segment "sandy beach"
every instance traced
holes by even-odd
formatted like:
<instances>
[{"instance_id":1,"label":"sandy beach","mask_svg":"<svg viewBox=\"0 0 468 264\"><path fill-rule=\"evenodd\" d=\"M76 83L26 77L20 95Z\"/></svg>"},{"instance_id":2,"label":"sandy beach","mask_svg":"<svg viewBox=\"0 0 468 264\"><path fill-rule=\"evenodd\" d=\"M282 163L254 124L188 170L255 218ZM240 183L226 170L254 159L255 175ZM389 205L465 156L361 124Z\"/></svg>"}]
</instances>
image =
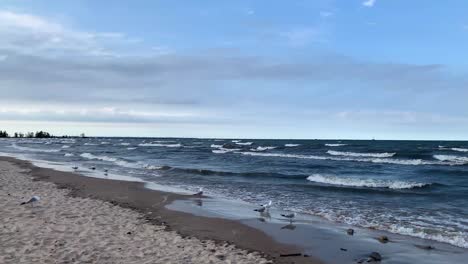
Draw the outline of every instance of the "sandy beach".
<instances>
[{"instance_id":1,"label":"sandy beach","mask_svg":"<svg viewBox=\"0 0 468 264\"><path fill-rule=\"evenodd\" d=\"M2 218L2 227L0 235L0 263L318 263L309 257L280 257L280 255L299 251L295 247L278 244L262 232L234 221L212 218L200 217L165 209L164 205L175 199L183 199L183 196L144 189L141 183L116 181L83 177L73 174L36 167L27 162L3 157L0 161L0 214ZM34 195L40 196L41 200L33 206L20 204Z\"/></svg>"}]
</instances>

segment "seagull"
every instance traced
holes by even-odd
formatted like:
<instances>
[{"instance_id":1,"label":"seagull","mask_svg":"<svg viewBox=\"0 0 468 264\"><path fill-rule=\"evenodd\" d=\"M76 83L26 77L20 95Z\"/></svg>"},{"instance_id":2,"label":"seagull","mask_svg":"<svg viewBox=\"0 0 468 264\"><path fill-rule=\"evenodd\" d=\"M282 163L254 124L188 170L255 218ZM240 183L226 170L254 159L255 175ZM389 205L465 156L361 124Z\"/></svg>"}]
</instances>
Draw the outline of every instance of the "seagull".
<instances>
[{"instance_id":1,"label":"seagull","mask_svg":"<svg viewBox=\"0 0 468 264\"><path fill-rule=\"evenodd\" d=\"M94 167L89 168L92 170L93 170L97 169Z\"/></svg>"},{"instance_id":2,"label":"seagull","mask_svg":"<svg viewBox=\"0 0 468 264\"><path fill-rule=\"evenodd\" d=\"M263 213L266 211L269 211L270 208L272 204L272 203L271 199L268 203L260 205L261 207L262 208L255 209L253 210L261 213Z\"/></svg>"},{"instance_id":3,"label":"seagull","mask_svg":"<svg viewBox=\"0 0 468 264\"><path fill-rule=\"evenodd\" d=\"M38 202L40 199L40 197L38 196L32 196L32 198L26 202L22 202L21 205L30 204L31 204L32 207L34 203L34 202Z\"/></svg>"},{"instance_id":4,"label":"seagull","mask_svg":"<svg viewBox=\"0 0 468 264\"><path fill-rule=\"evenodd\" d=\"M108 169L105 169L104 172L107 173L108 171Z\"/></svg>"},{"instance_id":5,"label":"seagull","mask_svg":"<svg viewBox=\"0 0 468 264\"><path fill-rule=\"evenodd\" d=\"M295 211L294 213L286 214L281 214L282 217L290 219L291 223L294 217L295 219L296 214Z\"/></svg>"},{"instance_id":6,"label":"seagull","mask_svg":"<svg viewBox=\"0 0 468 264\"><path fill-rule=\"evenodd\" d=\"M77 170L78 168L78 166L74 166L73 168L72 166L72 169Z\"/></svg>"},{"instance_id":7,"label":"seagull","mask_svg":"<svg viewBox=\"0 0 468 264\"><path fill-rule=\"evenodd\" d=\"M253 210L261 213L264 213L267 209L267 208L262 206L261 208L255 209Z\"/></svg>"},{"instance_id":8,"label":"seagull","mask_svg":"<svg viewBox=\"0 0 468 264\"><path fill-rule=\"evenodd\" d=\"M197 193L193 194L195 196L202 196L203 194L203 188L200 187Z\"/></svg>"},{"instance_id":9,"label":"seagull","mask_svg":"<svg viewBox=\"0 0 468 264\"><path fill-rule=\"evenodd\" d=\"M263 207L267 209L267 210L271 207L272 203L271 199L267 204L264 204L260 206Z\"/></svg>"}]
</instances>

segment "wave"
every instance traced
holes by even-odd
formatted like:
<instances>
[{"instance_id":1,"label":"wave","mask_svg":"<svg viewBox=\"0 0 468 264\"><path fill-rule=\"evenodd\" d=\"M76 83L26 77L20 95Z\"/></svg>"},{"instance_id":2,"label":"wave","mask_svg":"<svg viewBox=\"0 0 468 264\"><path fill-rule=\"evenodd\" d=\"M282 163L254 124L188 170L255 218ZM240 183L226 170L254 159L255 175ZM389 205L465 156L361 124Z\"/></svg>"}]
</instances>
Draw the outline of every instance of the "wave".
<instances>
[{"instance_id":1,"label":"wave","mask_svg":"<svg viewBox=\"0 0 468 264\"><path fill-rule=\"evenodd\" d=\"M288 147L296 147L301 145L299 144L286 144L283 146Z\"/></svg>"},{"instance_id":2,"label":"wave","mask_svg":"<svg viewBox=\"0 0 468 264\"><path fill-rule=\"evenodd\" d=\"M80 156L87 159L96 160L107 161L111 162L115 162L119 159L115 158L106 156L96 156L90 153L81 153Z\"/></svg>"},{"instance_id":3,"label":"wave","mask_svg":"<svg viewBox=\"0 0 468 264\"><path fill-rule=\"evenodd\" d=\"M178 143L174 144L169 144L153 143L140 143L139 146L150 147L168 147L175 148L182 147L182 144Z\"/></svg>"},{"instance_id":4,"label":"wave","mask_svg":"<svg viewBox=\"0 0 468 264\"><path fill-rule=\"evenodd\" d=\"M433 157L438 160L445 162L453 162L461 164L465 164L468 163L468 157L459 156L451 155L434 155Z\"/></svg>"},{"instance_id":5,"label":"wave","mask_svg":"<svg viewBox=\"0 0 468 264\"><path fill-rule=\"evenodd\" d=\"M74 156L74 154L70 153L65 153L64 155L65 157L69 157Z\"/></svg>"},{"instance_id":6,"label":"wave","mask_svg":"<svg viewBox=\"0 0 468 264\"><path fill-rule=\"evenodd\" d=\"M439 162L427 161L419 159L410 159L406 160L402 159L377 158L365 158L367 157L358 158L342 156L343 157L325 156L308 155L292 154L272 153L250 152L239 152L240 154L253 156L276 157L290 158L305 159L325 160L342 161L354 161L361 162L382 163L386 164L409 165L460 165L457 163L451 163Z\"/></svg>"},{"instance_id":7,"label":"wave","mask_svg":"<svg viewBox=\"0 0 468 264\"><path fill-rule=\"evenodd\" d=\"M138 148L135 147L128 147L127 150L134 150Z\"/></svg>"},{"instance_id":8,"label":"wave","mask_svg":"<svg viewBox=\"0 0 468 264\"><path fill-rule=\"evenodd\" d=\"M212 143L211 148L221 148L224 146L222 145L213 144Z\"/></svg>"},{"instance_id":9,"label":"wave","mask_svg":"<svg viewBox=\"0 0 468 264\"><path fill-rule=\"evenodd\" d=\"M451 150L461 152L468 152L468 149L464 148L451 148Z\"/></svg>"},{"instance_id":10,"label":"wave","mask_svg":"<svg viewBox=\"0 0 468 264\"><path fill-rule=\"evenodd\" d=\"M232 140L232 142L236 143L242 141L240 140Z\"/></svg>"},{"instance_id":11,"label":"wave","mask_svg":"<svg viewBox=\"0 0 468 264\"><path fill-rule=\"evenodd\" d=\"M349 178L339 177L332 175L313 174L307 177L308 181L327 184L344 186L359 187L378 188L401 189L406 189L419 188L432 185L430 183L422 183L412 182L393 180L387 180L367 179Z\"/></svg>"},{"instance_id":12,"label":"wave","mask_svg":"<svg viewBox=\"0 0 468 264\"><path fill-rule=\"evenodd\" d=\"M70 148L70 146L68 145L63 145L61 148L63 149Z\"/></svg>"},{"instance_id":13,"label":"wave","mask_svg":"<svg viewBox=\"0 0 468 264\"><path fill-rule=\"evenodd\" d=\"M154 167L150 165L140 162L130 162L125 160L107 156L97 156L90 153L81 153L80 156L87 159L94 160L98 160L110 162L114 163L116 165L123 167L137 169L154 169Z\"/></svg>"},{"instance_id":14,"label":"wave","mask_svg":"<svg viewBox=\"0 0 468 264\"><path fill-rule=\"evenodd\" d=\"M226 153L239 151L242 149L232 149L222 148L221 146L221 148L213 150L212 151L213 153L218 154L224 154Z\"/></svg>"},{"instance_id":15,"label":"wave","mask_svg":"<svg viewBox=\"0 0 468 264\"><path fill-rule=\"evenodd\" d=\"M330 143L326 143L328 144L325 144L325 146L334 147L345 146L348 144L337 144L339 143L336 144L332 143L334 144Z\"/></svg>"},{"instance_id":16,"label":"wave","mask_svg":"<svg viewBox=\"0 0 468 264\"><path fill-rule=\"evenodd\" d=\"M381 153L364 153L348 152L334 151L330 150L326 152L328 153L328 154L336 156L341 156L360 157L369 157L382 158L386 158L394 156L397 153L387 153L389 152Z\"/></svg>"},{"instance_id":17,"label":"wave","mask_svg":"<svg viewBox=\"0 0 468 264\"><path fill-rule=\"evenodd\" d=\"M95 146L98 144L92 143L86 143L83 145L90 146Z\"/></svg>"},{"instance_id":18,"label":"wave","mask_svg":"<svg viewBox=\"0 0 468 264\"><path fill-rule=\"evenodd\" d=\"M208 176L212 175L221 176L232 176L245 177L254 178L259 177L276 178L280 178L296 180L303 180L306 175L293 175L276 173L266 172L253 172L255 171L247 172L241 172L219 171L207 169L187 168L183 168L167 166L154 166L154 169L159 170L169 171L177 173L186 173L204 175Z\"/></svg>"},{"instance_id":19,"label":"wave","mask_svg":"<svg viewBox=\"0 0 468 264\"><path fill-rule=\"evenodd\" d=\"M263 151L275 149L278 147L272 146L259 146L256 148L250 150L253 151Z\"/></svg>"},{"instance_id":20,"label":"wave","mask_svg":"<svg viewBox=\"0 0 468 264\"><path fill-rule=\"evenodd\" d=\"M36 152L40 152L51 153L58 152L62 149L41 149L25 147L19 146L15 144L11 144L13 145L9 146L18 150L25 151Z\"/></svg>"},{"instance_id":21,"label":"wave","mask_svg":"<svg viewBox=\"0 0 468 264\"><path fill-rule=\"evenodd\" d=\"M125 146L129 146L130 144L131 143L124 142L119 144L119 145Z\"/></svg>"},{"instance_id":22,"label":"wave","mask_svg":"<svg viewBox=\"0 0 468 264\"><path fill-rule=\"evenodd\" d=\"M235 142L235 144L245 146L249 146L253 144L253 142Z\"/></svg>"},{"instance_id":23,"label":"wave","mask_svg":"<svg viewBox=\"0 0 468 264\"><path fill-rule=\"evenodd\" d=\"M100 144L105 145L110 144L110 142L104 141L102 142L100 142Z\"/></svg>"}]
</instances>

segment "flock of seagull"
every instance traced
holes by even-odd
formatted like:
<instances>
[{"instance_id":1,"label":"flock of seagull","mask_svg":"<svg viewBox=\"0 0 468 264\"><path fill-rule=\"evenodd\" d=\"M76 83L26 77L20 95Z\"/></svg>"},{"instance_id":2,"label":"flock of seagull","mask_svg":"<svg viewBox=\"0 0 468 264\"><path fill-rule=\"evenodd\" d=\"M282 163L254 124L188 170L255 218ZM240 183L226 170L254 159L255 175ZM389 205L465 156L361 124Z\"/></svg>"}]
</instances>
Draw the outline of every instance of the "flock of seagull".
<instances>
[{"instance_id":1,"label":"flock of seagull","mask_svg":"<svg viewBox=\"0 0 468 264\"><path fill-rule=\"evenodd\" d=\"M264 213L268 213L272 205L272 201L270 200L268 203L260 205L260 208L255 209L253 210L262 214ZM281 216L290 220L291 223L297 214L294 212L293 213L285 214L280 214Z\"/></svg>"},{"instance_id":2,"label":"flock of seagull","mask_svg":"<svg viewBox=\"0 0 468 264\"><path fill-rule=\"evenodd\" d=\"M271 199L268 203L260 205L260 208L254 209L254 211L261 213L259 214L269 213L269 211L272 205ZM32 207L34 203L39 201L41 197L37 196L33 196L31 199L26 202L22 202L21 205L27 204L31 204ZM279 214L283 217L290 220L291 223L296 216L296 214L294 211L293 213L283 214ZM203 193L203 188L200 187L198 191L199 192L194 193L193 196L202 197L204 192ZM76 171L80 167L76 166L75 166L71 168ZM95 170L96 168L91 166L90 170ZM106 168L104 171L106 176L108 172Z\"/></svg>"}]
</instances>

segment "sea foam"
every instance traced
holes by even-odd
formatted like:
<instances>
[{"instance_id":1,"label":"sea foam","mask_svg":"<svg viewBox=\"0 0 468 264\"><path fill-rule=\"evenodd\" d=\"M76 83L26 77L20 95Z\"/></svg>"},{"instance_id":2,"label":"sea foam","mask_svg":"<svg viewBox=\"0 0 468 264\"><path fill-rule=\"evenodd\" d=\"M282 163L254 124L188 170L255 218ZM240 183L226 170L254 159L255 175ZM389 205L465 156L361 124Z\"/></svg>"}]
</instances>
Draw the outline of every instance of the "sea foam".
<instances>
[{"instance_id":1,"label":"sea foam","mask_svg":"<svg viewBox=\"0 0 468 264\"><path fill-rule=\"evenodd\" d=\"M394 156L397 153L390 153L386 152L382 153L364 153L348 152L336 151L330 150L326 152L328 153L328 154L336 156L340 156L359 157L369 157L382 158L386 158Z\"/></svg>"},{"instance_id":2,"label":"sea foam","mask_svg":"<svg viewBox=\"0 0 468 264\"><path fill-rule=\"evenodd\" d=\"M165 147L176 148L181 147L183 146L179 143L173 144L169 144L153 143L140 143L139 146L150 147Z\"/></svg>"},{"instance_id":3,"label":"sea foam","mask_svg":"<svg viewBox=\"0 0 468 264\"><path fill-rule=\"evenodd\" d=\"M10 147L23 151L37 152L41 152L50 153L58 152L61 150L59 149L42 149L34 148L19 146L15 144L12 144Z\"/></svg>"},{"instance_id":4,"label":"sea foam","mask_svg":"<svg viewBox=\"0 0 468 264\"><path fill-rule=\"evenodd\" d=\"M422 183L393 180L361 179L358 178L340 177L333 175L314 174L307 177L307 181L308 180L312 182L323 183L333 185L347 186L354 187L382 188L397 189L405 189L418 188L430 185L430 183Z\"/></svg>"},{"instance_id":5,"label":"sea foam","mask_svg":"<svg viewBox=\"0 0 468 264\"><path fill-rule=\"evenodd\" d=\"M341 144L335 143L337 144L332 143L323 144L326 146L333 147L345 146L348 144Z\"/></svg>"}]
</instances>

